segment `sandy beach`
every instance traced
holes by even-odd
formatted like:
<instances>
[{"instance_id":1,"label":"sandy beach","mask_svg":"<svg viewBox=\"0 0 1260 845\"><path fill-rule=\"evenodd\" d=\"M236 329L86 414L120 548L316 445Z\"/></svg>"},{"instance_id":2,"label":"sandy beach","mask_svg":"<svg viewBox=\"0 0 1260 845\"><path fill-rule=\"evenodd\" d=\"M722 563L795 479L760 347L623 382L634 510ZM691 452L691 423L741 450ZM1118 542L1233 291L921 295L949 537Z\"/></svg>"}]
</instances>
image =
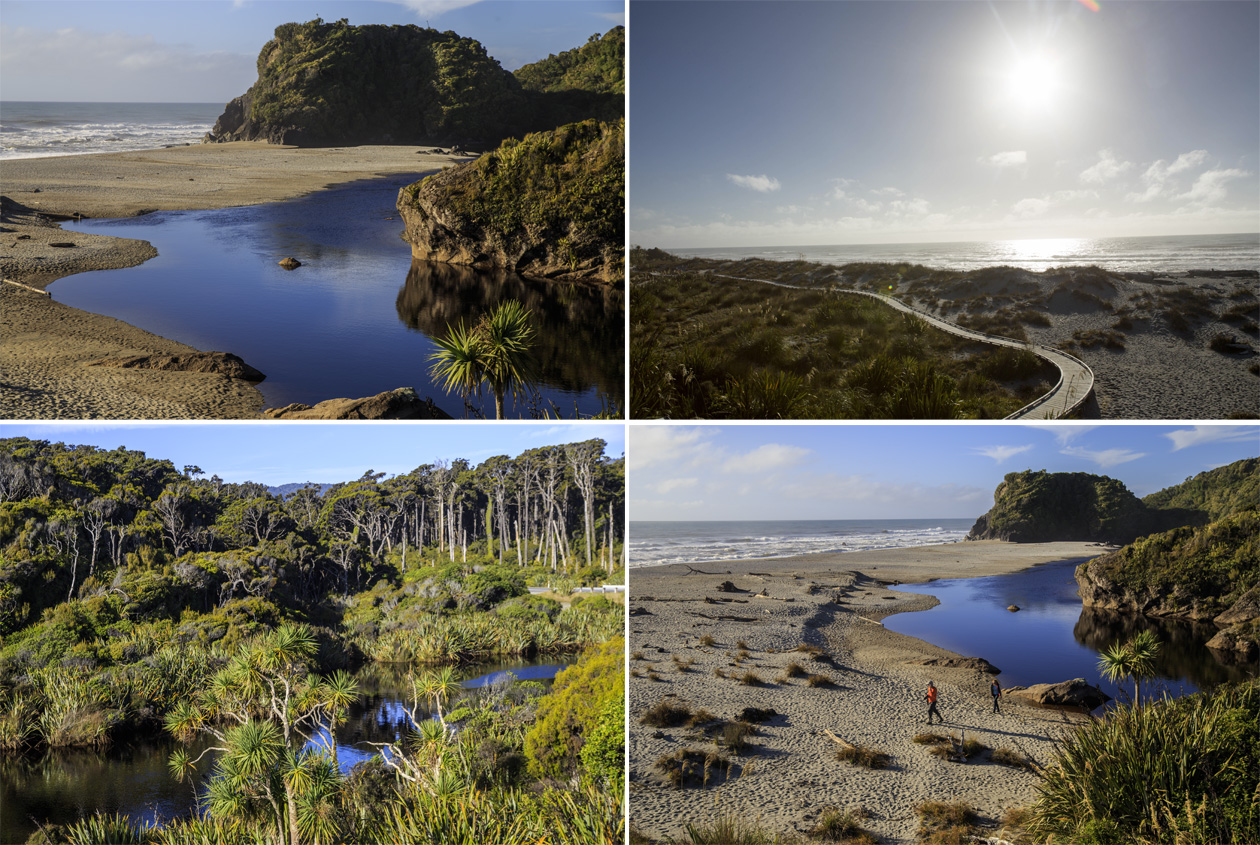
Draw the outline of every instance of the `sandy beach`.
<instances>
[{"instance_id":1,"label":"sandy beach","mask_svg":"<svg viewBox=\"0 0 1260 845\"><path fill-rule=\"evenodd\" d=\"M126 217L159 210L204 209L260 204L301 196L335 184L386 175L437 170L464 159L414 146L373 146L349 148L299 148L242 142L131 152L0 161L0 182L6 202L0 228L0 274L27 287L0 283L0 419L259 418L263 403L261 394L246 381L217 374L89 367L87 363L103 358L150 354L186 354L196 350L124 322L60 305L39 292L61 277L90 270L132 267L158 254L149 242L64 232L52 220L69 217ZM73 247L53 247L53 243L73 243Z\"/></svg>"},{"instance_id":2,"label":"sandy beach","mask_svg":"<svg viewBox=\"0 0 1260 845\"><path fill-rule=\"evenodd\" d=\"M1038 564L1097 555L1103 549L1090 543L1016 544L982 541L926 547L704 564L634 568L630 574L630 710L629 717L630 817L636 829L649 838L681 837L688 824L704 825L722 817L736 817L769 833L805 833L827 809L863 809L869 817L861 824L887 842L914 843L918 820L913 806L927 800L960 801L972 805L995 834L1004 810L1032 803L1036 776L1024 770L992 763L985 754L964 764L939 759L911 739L927 729L924 690L929 679L937 684L945 724L930 731L974 738L992 748L1006 747L1045 765L1057 734L1081 716L1003 699L1001 714L992 714L988 677L973 666L951 668L922 662L960 657L923 641L886 630L878 622L893 613L927 609L937 604L935 598L891 590L886 585L1010 573ZM771 708L778 714L761 725L726 773L715 769L708 784L675 789L656 767L656 761L683 748L716 749L701 727L655 727L640 723L644 714L664 700L732 721L746 708ZM891 767L867 770L834 759L838 746L827 734L892 755ZM832 684L811 687L804 677L787 676L793 662ZM738 681L750 671L761 680L751 686ZM797 649L802 645L821 651L822 660Z\"/></svg>"}]
</instances>

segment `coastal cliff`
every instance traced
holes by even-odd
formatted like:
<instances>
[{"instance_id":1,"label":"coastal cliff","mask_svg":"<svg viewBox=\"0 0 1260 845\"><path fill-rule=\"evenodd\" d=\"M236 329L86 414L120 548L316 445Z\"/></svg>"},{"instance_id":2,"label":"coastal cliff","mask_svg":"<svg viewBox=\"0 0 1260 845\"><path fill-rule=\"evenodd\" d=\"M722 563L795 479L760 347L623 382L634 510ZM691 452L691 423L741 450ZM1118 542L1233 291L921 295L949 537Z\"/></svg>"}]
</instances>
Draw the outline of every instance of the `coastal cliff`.
<instances>
[{"instance_id":1,"label":"coastal cliff","mask_svg":"<svg viewBox=\"0 0 1260 845\"><path fill-rule=\"evenodd\" d=\"M1120 482L1107 477L1083 473L1052 473L1044 471L1025 471L1008 474L995 490L993 509L979 518L967 536L969 540L993 539L1017 542L1086 541L1117 543L1129 542L1147 532L1155 525L1147 507Z\"/></svg>"},{"instance_id":2,"label":"coastal cliff","mask_svg":"<svg viewBox=\"0 0 1260 845\"><path fill-rule=\"evenodd\" d=\"M1181 526L1153 533L1077 567L1075 575L1084 607L1211 621L1223 629L1208 645L1253 656L1260 648L1260 522L1256 492L1260 471L1260 460L1248 459L1201 474L1181 484L1144 498L1151 510L1159 520L1185 520Z\"/></svg>"},{"instance_id":3,"label":"coastal cliff","mask_svg":"<svg viewBox=\"0 0 1260 845\"><path fill-rule=\"evenodd\" d=\"M524 275L555 279L612 282L622 278L624 199L624 119L609 124L591 120L509 141L476 160L453 167L401 189L397 203L405 225L404 236L415 258L478 267L503 267Z\"/></svg>"},{"instance_id":4,"label":"coastal cliff","mask_svg":"<svg viewBox=\"0 0 1260 845\"><path fill-rule=\"evenodd\" d=\"M275 37L264 45L257 60L258 80L244 95L229 102L204 143L250 140L306 146L377 144L494 144L523 125L527 97L516 78L488 55L479 41L412 25L350 26L345 19L330 24L318 19L304 23L287 23L276 28Z\"/></svg>"}]
</instances>

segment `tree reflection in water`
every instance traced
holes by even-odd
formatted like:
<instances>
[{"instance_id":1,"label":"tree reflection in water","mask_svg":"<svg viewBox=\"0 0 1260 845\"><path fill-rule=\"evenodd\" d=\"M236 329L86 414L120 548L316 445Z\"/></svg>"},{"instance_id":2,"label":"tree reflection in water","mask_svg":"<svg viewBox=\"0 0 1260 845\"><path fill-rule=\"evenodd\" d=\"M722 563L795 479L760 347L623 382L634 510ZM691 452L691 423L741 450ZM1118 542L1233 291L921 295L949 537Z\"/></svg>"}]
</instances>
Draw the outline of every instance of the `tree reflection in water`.
<instances>
[{"instance_id":1,"label":"tree reflection in water","mask_svg":"<svg viewBox=\"0 0 1260 845\"><path fill-rule=\"evenodd\" d=\"M485 270L413 259L405 284L395 300L399 318L410 328L431 336L445 336L447 328L462 321L469 326L505 299L516 299L532 312L537 332L535 351L541 383L547 387L578 395L593 389L597 397L578 404L584 415L601 411L598 396L607 397L620 410L624 403L624 293L619 286L598 286L527 279L503 269ZM529 407L508 402L508 417L528 416ZM572 407L559 407L561 413L572 416ZM493 401L488 399L489 411L493 414Z\"/></svg>"}]
</instances>

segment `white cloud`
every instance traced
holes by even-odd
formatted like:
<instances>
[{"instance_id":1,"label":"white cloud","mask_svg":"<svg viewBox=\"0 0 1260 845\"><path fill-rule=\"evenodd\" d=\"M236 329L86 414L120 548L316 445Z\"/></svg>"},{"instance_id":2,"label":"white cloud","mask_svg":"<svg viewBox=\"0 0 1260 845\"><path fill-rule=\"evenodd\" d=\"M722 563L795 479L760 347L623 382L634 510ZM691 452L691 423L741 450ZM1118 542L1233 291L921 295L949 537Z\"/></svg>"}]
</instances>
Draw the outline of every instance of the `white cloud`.
<instances>
[{"instance_id":1,"label":"white cloud","mask_svg":"<svg viewBox=\"0 0 1260 845\"><path fill-rule=\"evenodd\" d=\"M710 431L702 428L671 426L642 425L631 428L627 462L629 469L640 470L659 464L682 465L710 452Z\"/></svg>"},{"instance_id":2,"label":"white cloud","mask_svg":"<svg viewBox=\"0 0 1260 845\"><path fill-rule=\"evenodd\" d=\"M444 13L476 4L479 0L390 0L415 11L418 17L437 17Z\"/></svg>"},{"instance_id":3,"label":"white cloud","mask_svg":"<svg viewBox=\"0 0 1260 845\"><path fill-rule=\"evenodd\" d=\"M1000 446L976 447L973 451L977 453L993 459L996 463L1000 464L1017 455L1031 450L1033 447L1031 444L1022 446Z\"/></svg>"},{"instance_id":4,"label":"white cloud","mask_svg":"<svg viewBox=\"0 0 1260 845\"><path fill-rule=\"evenodd\" d=\"M882 196L901 197L905 195L903 191L895 187L889 186L878 189L874 189L870 192L875 195Z\"/></svg>"},{"instance_id":5,"label":"white cloud","mask_svg":"<svg viewBox=\"0 0 1260 845\"><path fill-rule=\"evenodd\" d=\"M1193 428L1176 430L1165 434L1173 443L1173 451L1208 443L1250 441L1260 446L1260 428L1253 426L1198 425Z\"/></svg>"},{"instance_id":6,"label":"white cloud","mask_svg":"<svg viewBox=\"0 0 1260 845\"><path fill-rule=\"evenodd\" d=\"M1192 204L1201 206L1218 203L1224 200L1227 194L1226 183L1252 175L1249 171L1238 169L1207 170L1198 177L1189 191L1178 196L1179 199L1190 200Z\"/></svg>"},{"instance_id":7,"label":"white cloud","mask_svg":"<svg viewBox=\"0 0 1260 845\"><path fill-rule=\"evenodd\" d=\"M929 213L930 204L926 199L920 198L915 198L911 200L896 200L890 203L890 209L894 214L909 215L925 215Z\"/></svg>"},{"instance_id":8,"label":"white cloud","mask_svg":"<svg viewBox=\"0 0 1260 845\"><path fill-rule=\"evenodd\" d=\"M1042 198L1025 198L1015 203L1012 207L1012 211L1018 216L1022 218L1032 217L1042 215L1049 209L1051 204L1049 200Z\"/></svg>"},{"instance_id":9,"label":"white cloud","mask_svg":"<svg viewBox=\"0 0 1260 845\"><path fill-rule=\"evenodd\" d=\"M1131 162L1119 161L1111 149L1103 149L1098 152L1100 160L1080 174L1081 181L1097 184L1103 184L1112 180L1129 170L1132 166Z\"/></svg>"},{"instance_id":10,"label":"white cloud","mask_svg":"<svg viewBox=\"0 0 1260 845\"><path fill-rule=\"evenodd\" d=\"M726 178L738 186L765 193L779 190L781 186L779 181L775 178L764 175L745 175L726 174Z\"/></svg>"},{"instance_id":11,"label":"white cloud","mask_svg":"<svg viewBox=\"0 0 1260 845\"><path fill-rule=\"evenodd\" d=\"M693 477L668 479L657 484L656 491L663 496L668 494L675 490L695 487L698 483L698 479Z\"/></svg>"},{"instance_id":12,"label":"white cloud","mask_svg":"<svg viewBox=\"0 0 1260 845\"><path fill-rule=\"evenodd\" d=\"M1050 424L1028 424L1029 427L1042 429L1051 433L1055 436L1060 445L1064 445L1082 436L1086 433L1099 427L1095 425L1072 425Z\"/></svg>"},{"instance_id":13,"label":"white cloud","mask_svg":"<svg viewBox=\"0 0 1260 845\"><path fill-rule=\"evenodd\" d=\"M1209 155L1206 150L1195 150L1181 155L1170 165L1163 159L1153 162L1142 175L1141 179L1147 188L1141 193L1130 193L1126 197L1129 201L1147 202L1165 193L1169 181L1176 175L1201 165L1208 160Z\"/></svg>"},{"instance_id":14,"label":"white cloud","mask_svg":"<svg viewBox=\"0 0 1260 845\"><path fill-rule=\"evenodd\" d=\"M1004 168L1016 166L1022 166L1027 164L1027 154L1024 150L999 152L990 156L981 156L978 160L980 163L1000 168Z\"/></svg>"},{"instance_id":15,"label":"white cloud","mask_svg":"<svg viewBox=\"0 0 1260 845\"><path fill-rule=\"evenodd\" d=\"M775 444L765 444L750 452L730 457L721 465L724 471L730 473L766 473L784 469L800 464L811 454L811 450L798 447Z\"/></svg>"},{"instance_id":16,"label":"white cloud","mask_svg":"<svg viewBox=\"0 0 1260 845\"><path fill-rule=\"evenodd\" d=\"M1061 450L1061 454L1084 459L1092 462L1104 469L1145 457L1145 453L1135 452L1125 449L1113 449L1098 451L1089 450L1082 447L1069 447Z\"/></svg>"}]
</instances>

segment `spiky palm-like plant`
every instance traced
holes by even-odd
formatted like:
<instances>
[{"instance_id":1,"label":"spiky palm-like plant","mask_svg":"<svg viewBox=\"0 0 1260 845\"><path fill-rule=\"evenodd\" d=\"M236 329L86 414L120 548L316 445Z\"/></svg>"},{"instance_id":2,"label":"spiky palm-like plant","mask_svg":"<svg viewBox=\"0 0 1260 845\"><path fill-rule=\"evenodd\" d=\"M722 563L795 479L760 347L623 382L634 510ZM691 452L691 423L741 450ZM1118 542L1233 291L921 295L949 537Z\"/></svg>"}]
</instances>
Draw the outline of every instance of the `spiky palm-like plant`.
<instances>
[{"instance_id":1,"label":"spiky palm-like plant","mask_svg":"<svg viewBox=\"0 0 1260 845\"><path fill-rule=\"evenodd\" d=\"M1116 683L1132 677L1134 684L1134 706L1140 705L1140 683L1142 679L1154 675L1154 662L1159 652L1160 642L1150 630L1144 630L1126 643L1117 643L1100 653L1099 670L1109 680Z\"/></svg>"},{"instance_id":2,"label":"spiky palm-like plant","mask_svg":"<svg viewBox=\"0 0 1260 845\"><path fill-rule=\"evenodd\" d=\"M450 328L445 338L433 338L438 349L430 357L430 373L447 390L458 390L467 402L486 385L494 396L497 419L504 419L504 402L507 392L529 387L533 384L535 364L532 352L535 333L531 320L531 312L516 300L506 300L470 328L462 322Z\"/></svg>"}]
</instances>

